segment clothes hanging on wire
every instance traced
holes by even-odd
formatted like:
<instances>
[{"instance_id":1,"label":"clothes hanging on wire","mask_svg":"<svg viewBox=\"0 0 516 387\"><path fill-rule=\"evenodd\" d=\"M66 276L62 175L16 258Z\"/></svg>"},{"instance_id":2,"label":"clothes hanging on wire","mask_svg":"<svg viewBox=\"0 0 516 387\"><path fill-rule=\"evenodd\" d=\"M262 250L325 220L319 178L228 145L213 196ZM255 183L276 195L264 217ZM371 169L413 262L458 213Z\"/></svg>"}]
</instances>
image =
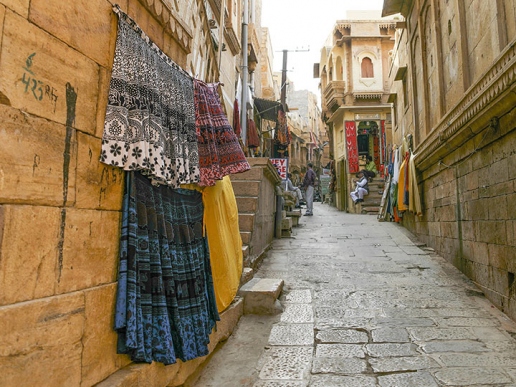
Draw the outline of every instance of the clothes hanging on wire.
<instances>
[{"instance_id":1,"label":"clothes hanging on wire","mask_svg":"<svg viewBox=\"0 0 516 387\"><path fill-rule=\"evenodd\" d=\"M237 136L231 127L227 118L223 111L218 91L219 84L208 84L199 80L194 79L195 117L199 155L200 177L199 185L204 186L212 186L217 181L228 175L244 172L251 168L240 146Z\"/></svg>"},{"instance_id":2,"label":"clothes hanging on wire","mask_svg":"<svg viewBox=\"0 0 516 387\"><path fill-rule=\"evenodd\" d=\"M126 177L126 188L123 201L121 242L115 325L118 335L118 353L130 355L132 360L138 362L148 362L157 361L166 364L176 363L176 358L186 361L208 354L209 336L219 318L215 300L207 241L203 233L203 205L201 192L152 185L149 179L138 172L127 172Z\"/></svg>"},{"instance_id":3,"label":"clothes hanging on wire","mask_svg":"<svg viewBox=\"0 0 516 387\"><path fill-rule=\"evenodd\" d=\"M101 162L128 170L138 170L152 178L157 183L177 188L181 184L200 182L198 146L195 134L195 114L193 80L159 49L131 19L117 7L113 8L118 15L118 32L102 142Z\"/></svg>"}]
</instances>

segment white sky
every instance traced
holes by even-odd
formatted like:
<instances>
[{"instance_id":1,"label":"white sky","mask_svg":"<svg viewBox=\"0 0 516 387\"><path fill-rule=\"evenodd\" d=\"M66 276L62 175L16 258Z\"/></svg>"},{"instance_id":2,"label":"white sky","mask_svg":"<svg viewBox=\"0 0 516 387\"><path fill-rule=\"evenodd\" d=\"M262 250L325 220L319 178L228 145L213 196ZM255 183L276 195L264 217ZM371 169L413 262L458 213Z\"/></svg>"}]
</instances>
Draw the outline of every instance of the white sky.
<instances>
[{"instance_id":1,"label":"white sky","mask_svg":"<svg viewBox=\"0 0 516 387\"><path fill-rule=\"evenodd\" d=\"M336 21L346 19L346 10L381 10L383 6L383 0L262 0L263 4L261 24L264 28L268 26L274 53L274 71L278 72L282 70L283 60L283 50L301 50L297 52L287 52L287 76L294 84L296 90L302 90L307 89L319 96L318 85L319 79L313 79L313 64L319 62L321 50L327 38L331 33ZM309 52L300 52L309 49Z\"/></svg>"}]
</instances>

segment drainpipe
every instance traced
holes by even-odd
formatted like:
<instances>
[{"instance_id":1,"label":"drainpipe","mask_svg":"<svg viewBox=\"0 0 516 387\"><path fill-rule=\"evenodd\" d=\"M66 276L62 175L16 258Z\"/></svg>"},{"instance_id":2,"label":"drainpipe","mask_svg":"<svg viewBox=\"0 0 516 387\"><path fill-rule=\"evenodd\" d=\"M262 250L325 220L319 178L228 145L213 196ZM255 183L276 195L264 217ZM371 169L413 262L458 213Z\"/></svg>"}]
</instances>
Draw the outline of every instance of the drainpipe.
<instances>
[{"instance_id":1,"label":"drainpipe","mask_svg":"<svg viewBox=\"0 0 516 387\"><path fill-rule=\"evenodd\" d=\"M248 97L247 99L248 87L248 31L249 9L249 0L244 0L244 4L242 26L242 96L241 100L242 104L241 111L241 135L244 146L244 148L246 147L247 131L247 105Z\"/></svg>"}]
</instances>

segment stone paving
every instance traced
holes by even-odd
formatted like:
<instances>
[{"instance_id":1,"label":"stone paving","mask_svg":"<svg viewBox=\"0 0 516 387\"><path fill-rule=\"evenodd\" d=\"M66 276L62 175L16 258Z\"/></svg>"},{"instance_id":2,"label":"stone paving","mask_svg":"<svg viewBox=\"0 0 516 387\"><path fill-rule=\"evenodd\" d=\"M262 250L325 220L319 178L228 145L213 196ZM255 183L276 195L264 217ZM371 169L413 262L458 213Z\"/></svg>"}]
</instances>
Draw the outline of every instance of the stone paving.
<instances>
[{"instance_id":1,"label":"stone paving","mask_svg":"<svg viewBox=\"0 0 516 387\"><path fill-rule=\"evenodd\" d=\"M199 379L197 387L217 386L282 387L361 387L516 386L516 324L491 305L475 285L431 249L417 243L411 234L395 223L378 222L375 216L347 214L325 204L315 203L314 217L302 217L300 227L295 228L293 237L276 240L255 277L284 279L285 284L280 300L285 310L272 321L263 343L249 344L261 347L255 364L247 370L237 358L223 357L232 348L232 337L214 357L214 367ZM219 382L216 373L223 363L225 372L236 372L230 382ZM253 324L245 315L240 324ZM239 341L237 328L234 343ZM248 373L245 378L237 372ZM241 345L239 351L247 351Z\"/></svg>"}]
</instances>

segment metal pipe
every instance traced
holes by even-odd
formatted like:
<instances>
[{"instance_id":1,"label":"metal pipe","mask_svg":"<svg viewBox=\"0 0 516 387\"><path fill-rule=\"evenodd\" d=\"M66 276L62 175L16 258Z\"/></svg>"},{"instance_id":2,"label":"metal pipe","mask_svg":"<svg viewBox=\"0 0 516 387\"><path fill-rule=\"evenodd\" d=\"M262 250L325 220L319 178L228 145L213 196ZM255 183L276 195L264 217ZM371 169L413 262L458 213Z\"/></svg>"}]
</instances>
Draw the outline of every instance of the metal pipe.
<instances>
[{"instance_id":1,"label":"metal pipe","mask_svg":"<svg viewBox=\"0 0 516 387\"><path fill-rule=\"evenodd\" d=\"M248 88L248 31L249 9L249 0L244 0L243 14L242 27L242 96L241 101L242 105L241 110L241 135L244 146L245 149L247 141L247 104L248 98L247 99Z\"/></svg>"}]
</instances>

